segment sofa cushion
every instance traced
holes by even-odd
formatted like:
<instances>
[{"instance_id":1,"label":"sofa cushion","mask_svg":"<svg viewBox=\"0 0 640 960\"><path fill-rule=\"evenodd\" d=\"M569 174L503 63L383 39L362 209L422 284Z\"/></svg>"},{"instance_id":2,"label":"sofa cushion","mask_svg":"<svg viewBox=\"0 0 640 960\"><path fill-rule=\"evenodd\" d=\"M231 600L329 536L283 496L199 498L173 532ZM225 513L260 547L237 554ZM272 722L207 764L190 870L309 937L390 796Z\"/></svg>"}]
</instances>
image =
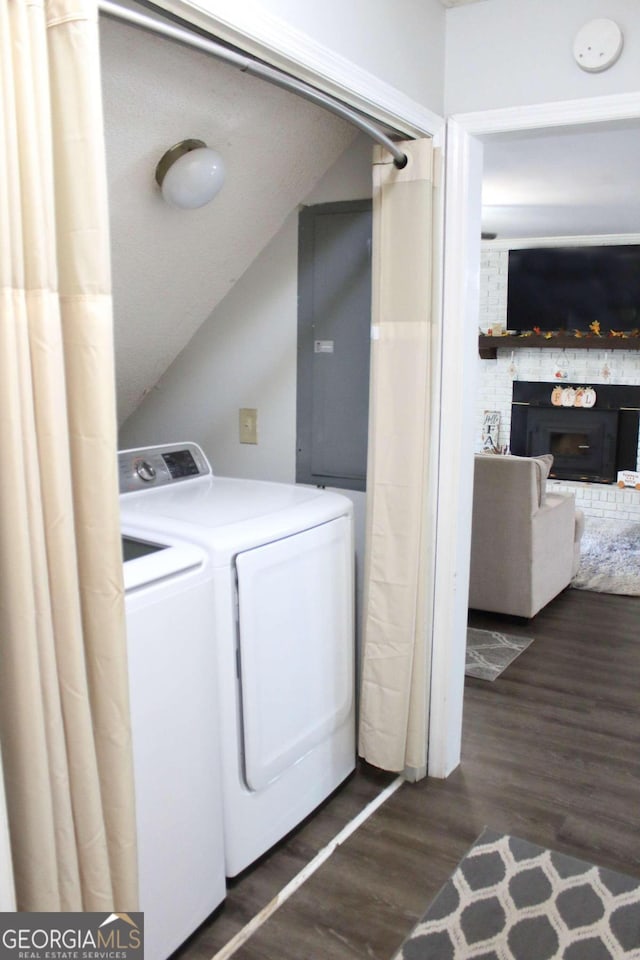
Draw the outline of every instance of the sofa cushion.
<instances>
[{"instance_id":1,"label":"sofa cushion","mask_svg":"<svg viewBox=\"0 0 640 960\"><path fill-rule=\"evenodd\" d=\"M535 465L536 485L538 506L544 506L546 499L546 483L554 460L553 455L549 453L535 457L522 457L511 455L507 455L505 459L529 460ZM485 451L475 456L495 458L493 457L505 457L502 455L491 453Z\"/></svg>"}]
</instances>

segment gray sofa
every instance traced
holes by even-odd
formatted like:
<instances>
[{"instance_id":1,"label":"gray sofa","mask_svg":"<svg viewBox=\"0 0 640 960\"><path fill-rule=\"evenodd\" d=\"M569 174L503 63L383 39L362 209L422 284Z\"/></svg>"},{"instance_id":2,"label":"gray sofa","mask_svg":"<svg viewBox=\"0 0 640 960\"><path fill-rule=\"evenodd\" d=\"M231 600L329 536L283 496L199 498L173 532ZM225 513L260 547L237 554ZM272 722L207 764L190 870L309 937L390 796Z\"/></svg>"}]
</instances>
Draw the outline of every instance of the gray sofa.
<instances>
[{"instance_id":1,"label":"gray sofa","mask_svg":"<svg viewBox=\"0 0 640 960\"><path fill-rule=\"evenodd\" d=\"M531 618L570 583L578 568L580 557L580 540L584 527L583 513L576 509L573 496L546 494L545 486L552 460L551 456L535 458L478 454L475 458L469 603L470 608Z\"/></svg>"}]
</instances>

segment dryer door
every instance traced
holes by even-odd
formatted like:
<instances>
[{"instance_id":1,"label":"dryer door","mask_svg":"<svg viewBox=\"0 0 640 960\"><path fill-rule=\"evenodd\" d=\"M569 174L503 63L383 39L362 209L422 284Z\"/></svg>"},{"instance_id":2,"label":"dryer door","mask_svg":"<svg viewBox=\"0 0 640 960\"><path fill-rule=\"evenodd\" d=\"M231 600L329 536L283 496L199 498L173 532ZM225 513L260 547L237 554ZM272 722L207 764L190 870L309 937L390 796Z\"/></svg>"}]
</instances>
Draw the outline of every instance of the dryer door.
<instances>
[{"instance_id":1,"label":"dryer door","mask_svg":"<svg viewBox=\"0 0 640 960\"><path fill-rule=\"evenodd\" d=\"M354 704L353 554L350 519L342 517L328 523L240 554L236 559L239 601L239 654L244 743L245 781L251 791L262 790L350 718Z\"/></svg>"}]
</instances>

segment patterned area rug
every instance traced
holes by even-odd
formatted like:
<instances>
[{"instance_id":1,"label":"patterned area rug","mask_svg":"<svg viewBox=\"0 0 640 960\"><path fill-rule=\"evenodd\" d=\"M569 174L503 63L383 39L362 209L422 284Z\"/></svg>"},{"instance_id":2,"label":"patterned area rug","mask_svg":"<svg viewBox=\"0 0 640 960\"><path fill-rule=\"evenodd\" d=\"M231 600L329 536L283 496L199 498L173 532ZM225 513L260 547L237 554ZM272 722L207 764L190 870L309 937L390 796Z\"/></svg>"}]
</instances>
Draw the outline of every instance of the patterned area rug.
<instances>
[{"instance_id":1,"label":"patterned area rug","mask_svg":"<svg viewBox=\"0 0 640 960\"><path fill-rule=\"evenodd\" d=\"M467 632L467 640L465 674L476 678L493 681L505 670L508 665L532 643L533 638L512 636L495 631L489 631L468 627Z\"/></svg>"},{"instance_id":2,"label":"patterned area rug","mask_svg":"<svg viewBox=\"0 0 640 960\"><path fill-rule=\"evenodd\" d=\"M640 524L623 521L587 518L581 544L581 560L579 570L571 585L577 589L623 595L640 596Z\"/></svg>"},{"instance_id":3,"label":"patterned area rug","mask_svg":"<svg viewBox=\"0 0 640 960\"><path fill-rule=\"evenodd\" d=\"M640 881L509 836L486 830L470 850L397 954L395 960L559 960L636 960L640 955Z\"/></svg>"}]
</instances>

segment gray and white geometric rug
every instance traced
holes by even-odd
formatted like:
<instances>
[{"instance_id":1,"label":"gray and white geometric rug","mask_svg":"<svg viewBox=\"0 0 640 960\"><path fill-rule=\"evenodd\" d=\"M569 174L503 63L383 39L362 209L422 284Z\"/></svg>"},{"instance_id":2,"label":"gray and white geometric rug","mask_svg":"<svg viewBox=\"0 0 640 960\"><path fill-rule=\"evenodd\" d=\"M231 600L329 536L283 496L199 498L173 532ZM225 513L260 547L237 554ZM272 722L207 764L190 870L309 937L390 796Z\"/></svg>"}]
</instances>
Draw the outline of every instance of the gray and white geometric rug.
<instances>
[{"instance_id":1,"label":"gray and white geometric rug","mask_svg":"<svg viewBox=\"0 0 640 960\"><path fill-rule=\"evenodd\" d=\"M393 960L570 960L637 960L640 956L640 881L507 835L485 830L447 882Z\"/></svg>"},{"instance_id":2,"label":"gray and white geometric rug","mask_svg":"<svg viewBox=\"0 0 640 960\"><path fill-rule=\"evenodd\" d=\"M640 524L631 522L587 517L580 547L581 551L580 567L576 576L571 583L572 587L583 590L623 595L640 596Z\"/></svg>"},{"instance_id":3,"label":"gray and white geometric rug","mask_svg":"<svg viewBox=\"0 0 640 960\"><path fill-rule=\"evenodd\" d=\"M491 681L495 680L534 640L530 637L518 637L495 631L490 631L468 627L467 632L465 675Z\"/></svg>"}]
</instances>

